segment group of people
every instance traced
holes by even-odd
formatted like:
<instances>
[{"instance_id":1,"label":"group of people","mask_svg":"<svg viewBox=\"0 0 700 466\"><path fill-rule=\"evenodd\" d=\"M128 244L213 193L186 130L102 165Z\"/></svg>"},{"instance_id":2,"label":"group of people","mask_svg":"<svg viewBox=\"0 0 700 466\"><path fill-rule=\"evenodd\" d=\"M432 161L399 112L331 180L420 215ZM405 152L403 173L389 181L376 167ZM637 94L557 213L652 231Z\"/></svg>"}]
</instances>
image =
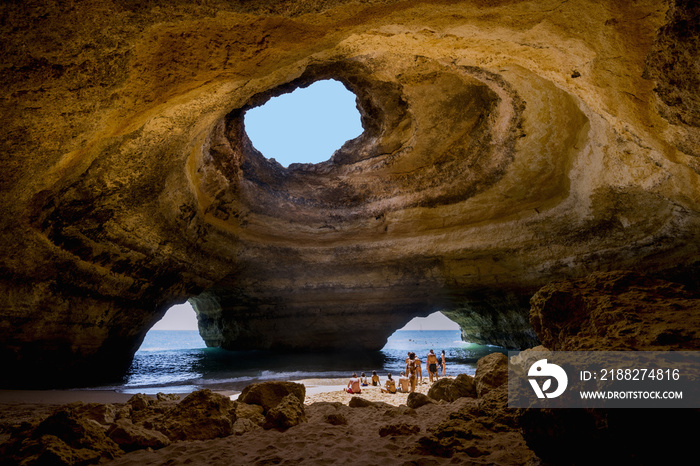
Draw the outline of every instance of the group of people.
<instances>
[{"instance_id":1,"label":"group of people","mask_svg":"<svg viewBox=\"0 0 700 466\"><path fill-rule=\"evenodd\" d=\"M394 393L398 392L409 393L414 392L417 384L423 383L422 365L421 361L414 352L408 352L407 357L405 361L406 367L405 371L402 371L397 383L393 378L391 373L387 373L387 380L382 388L376 371L373 371L369 381L364 372L358 377L354 372L344 391L353 394L360 394L363 386L380 386L383 393ZM440 366L442 371L442 376L446 376L446 370L445 351L443 350L440 356L440 360L436 354L432 348L426 356L426 362L430 383L438 380Z\"/></svg>"}]
</instances>

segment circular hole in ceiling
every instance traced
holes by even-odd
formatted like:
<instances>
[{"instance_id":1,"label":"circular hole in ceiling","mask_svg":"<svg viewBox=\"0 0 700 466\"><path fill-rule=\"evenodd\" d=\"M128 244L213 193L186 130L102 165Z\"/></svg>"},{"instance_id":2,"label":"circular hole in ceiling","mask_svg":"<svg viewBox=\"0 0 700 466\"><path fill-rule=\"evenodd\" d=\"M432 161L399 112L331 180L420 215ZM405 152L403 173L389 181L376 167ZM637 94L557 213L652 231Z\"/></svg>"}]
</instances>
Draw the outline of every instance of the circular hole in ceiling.
<instances>
[{"instance_id":1,"label":"circular hole in ceiling","mask_svg":"<svg viewBox=\"0 0 700 466\"><path fill-rule=\"evenodd\" d=\"M285 167L293 163L317 163L327 160L347 141L355 138L363 132L360 115L356 103L356 96L339 81L330 79L315 82L304 88L298 88L292 92L272 98L262 105L248 110L244 117L245 130L254 147L266 157L275 160Z\"/></svg>"}]
</instances>

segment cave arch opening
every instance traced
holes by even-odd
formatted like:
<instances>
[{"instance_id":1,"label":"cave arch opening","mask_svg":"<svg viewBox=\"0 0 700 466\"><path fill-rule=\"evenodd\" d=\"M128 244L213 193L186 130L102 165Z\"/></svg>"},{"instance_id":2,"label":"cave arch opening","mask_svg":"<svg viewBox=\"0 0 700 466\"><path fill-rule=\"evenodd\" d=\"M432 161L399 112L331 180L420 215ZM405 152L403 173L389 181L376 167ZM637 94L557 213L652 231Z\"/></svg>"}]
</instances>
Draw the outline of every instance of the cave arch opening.
<instances>
[{"instance_id":1,"label":"cave arch opening","mask_svg":"<svg viewBox=\"0 0 700 466\"><path fill-rule=\"evenodd\" d=\"M361 135L363 131L360 112L358 108L357 96L338 80L332 79L323 79L270 99L262 105L247 110L244 116L244 124L245 130L254 147L269 159L273 159L286 168L293 163L314 164L328 160L344 143Z\"/></svg>"},{"instance_id":2,"label":"cave arch opening","mask_svg":"<svg viewBox=\"0 0 700 466\"><path fill-rule=\"evenodd\" d=\"M428 380L428 372L426 364L427 355L432 349L440 361L443 350L445 354L445 360L446 366L445 375L454 375L461 373L474 374L476 369L476 361L480 358L494 352L506 352L506 348L463 341L461 337L461 326L449 318L441 312L437 311L425 317L415 317L393 333L388 339L386 344L381 351L386 358L385 367L391 367L397 373L405 368L405 360L409 351L415 353L422 363L422 373L423 379ZM442 365L439 370L439 376L443 375Z\"/></svg>"},{"instance_id":3,"label":"cave arch opening","mask_svg":"<svg viewBox=\"0 0 700 466\"><path fill-rule=\"evenodd\" d=\"M387 338L387 342L381 351L388 355L396 356L397 351L399 356L409 351L413 351L417 354L428 351L432 347L450 347L463 345L460 338L461 332L460 326L440 312L436 311L424 317L414 317L403 326L397 329Z\"/></svg>"},{"instance_id":4,"label":"cave arch opening","mask_svg":"<svg viewBox=\"0 0 700 466\"><path fill-rule=\"evenodd\" d=\"M143 341L138 351L149 351L155 348L160 349L166 348L174 350L204 348L206 346L199 332L197 318L195 310L189 302L182 303L171 306L160 320L150 328Z\"/></svg>"}]
</instances>

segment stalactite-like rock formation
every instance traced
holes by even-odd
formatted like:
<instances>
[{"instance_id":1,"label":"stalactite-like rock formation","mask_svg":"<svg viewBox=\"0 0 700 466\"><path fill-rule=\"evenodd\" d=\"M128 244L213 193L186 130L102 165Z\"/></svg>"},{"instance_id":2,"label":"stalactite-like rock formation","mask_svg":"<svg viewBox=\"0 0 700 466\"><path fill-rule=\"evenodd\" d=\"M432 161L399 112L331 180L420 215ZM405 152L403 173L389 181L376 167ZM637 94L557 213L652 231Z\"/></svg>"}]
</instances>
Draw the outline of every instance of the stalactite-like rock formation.
<instances>
[{"instance_id":1,"label":"stalactite-like rock formation","mask_svg":"<svg viewBox=\"0 0 700 466\"><path fill-rule=\"evenodd\" d=\"M537 342L527 319L531 294L549 281L619 268L661 271L698 261L700 181L697 76L698 49L697 8L691 2L602 2L593 0L529 2L253 2L150 2L142 4L104 0L78 7L28 2L2 5L2 170L1 174L0 353L14 381L33 382L25 367L49 377L95 379L122 373L147 331L172 304L190 299L197 309L201 332L208 344L228 348L332 349L381 348L389 334L413 317L441 309L461 325L464 339L521 348ZM244 112L274 96L321 79L337 79L356 94L365 132L321 164L283 167L256 151L245 134Z\"/></svg>"}]
</instances>

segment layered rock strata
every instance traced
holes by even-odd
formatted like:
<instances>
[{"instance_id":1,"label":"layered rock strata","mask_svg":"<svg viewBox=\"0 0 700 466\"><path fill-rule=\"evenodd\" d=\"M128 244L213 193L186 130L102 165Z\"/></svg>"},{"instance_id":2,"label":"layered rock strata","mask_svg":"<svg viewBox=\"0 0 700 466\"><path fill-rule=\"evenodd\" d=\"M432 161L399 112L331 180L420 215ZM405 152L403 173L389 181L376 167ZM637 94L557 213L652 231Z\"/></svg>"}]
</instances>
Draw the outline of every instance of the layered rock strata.
<instances>
[{"instance_id":1,"label":"layered rock strata","mask_svg":"<svg viewBox=\"0 0 700 466\"><path fill-rule=\"evenodd\" d=\"M659 271L697 261L699 189L697 75L681 71L697 66L697 8L690 2L496 2L316 2L288 3L156 2L141 6L106 0L83 5L2 4L2 143L0 269L0 353L10 375L5 383L90 380L123 373L147 331L171 305L189 299L197 309L201 333L208 345L226 348L329 349L379 349L394 330L415 316L442 309L460 324L465 339L523 349L538 342L527 320L530 295L552 279L583 276L592 271L625 268ZM244 112L274 96L321 79L338 79L356 94L365 132L321 164L283 167L256 151L245 134Z\"/></svg>"}]
</instances>

